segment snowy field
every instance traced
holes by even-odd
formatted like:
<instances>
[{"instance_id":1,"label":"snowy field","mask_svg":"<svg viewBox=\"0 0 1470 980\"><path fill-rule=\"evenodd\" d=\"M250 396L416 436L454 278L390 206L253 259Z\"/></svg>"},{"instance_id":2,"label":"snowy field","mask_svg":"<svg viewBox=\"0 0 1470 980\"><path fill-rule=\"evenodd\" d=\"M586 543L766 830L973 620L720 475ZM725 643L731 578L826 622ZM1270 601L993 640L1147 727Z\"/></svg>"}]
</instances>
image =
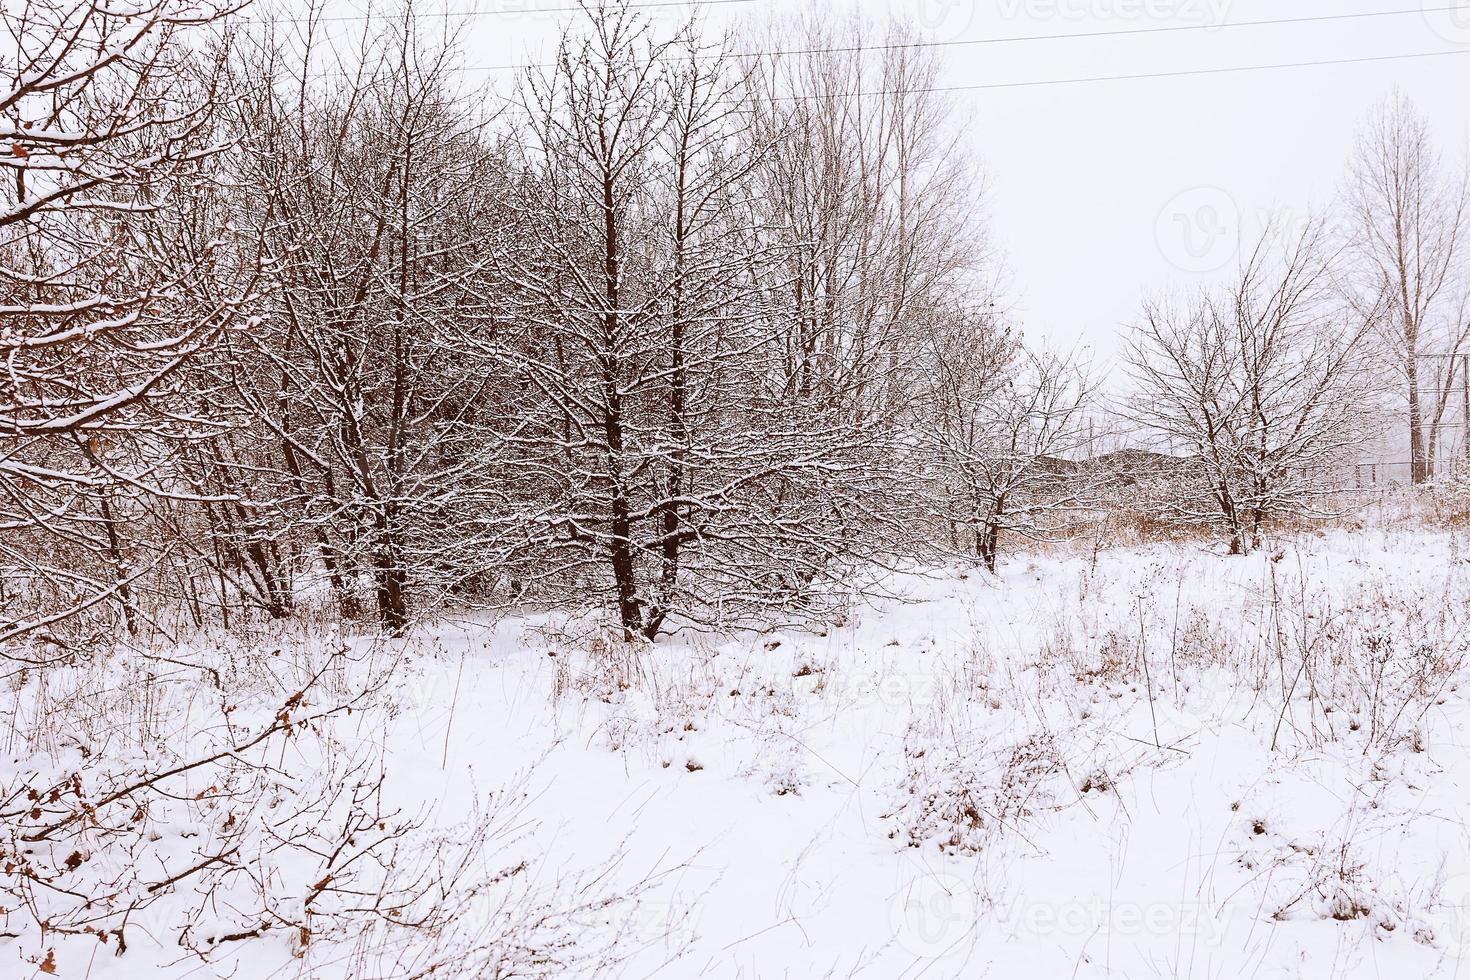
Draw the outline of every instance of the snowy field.
<instances>
[{"instance_id":1,"label":"snowy field","mask_svg":"<svg viewBox=\"0 0 1470 980\"><path fill-rule=\"evenodd\" d=\"M1470 36L1445 4L1268 4L921 0L0 0L0 980L498 980L1470 977L1470 101Z\"/></svg>"},{"instance_id":2,"label":"snowy field","mask_svg":"<svg viewBox=\"0 0 1470 980\"><path fill-rule=\"evenodd\" d=\"M22 909L9 909L5 975L117 976L1226 977L1458 976L1470 969L1470 745L1465 660L1470 643L1470 549L1450 534L1368 531L1304 536L1247 558L1226 558L1198 544L1013 557L997 576L951 570L893 583L908 599L855 607L830 627L723 636L690 635L632 650L548 617L444 623L397 642L299 632L200 639L160 653L119 652L107 666L17 676L7 699L17 719L5 759L6 808L48 833L6 843L7 891L29 895L37 917L79 924L136 880L166 881L129 915L122 936L34 932ZM209 738L232 751L163 780L144 807L125 782L127 765L200 759ZM311 694L288 705L293 687L326 666Z\"/></svg>"}]
</instances>

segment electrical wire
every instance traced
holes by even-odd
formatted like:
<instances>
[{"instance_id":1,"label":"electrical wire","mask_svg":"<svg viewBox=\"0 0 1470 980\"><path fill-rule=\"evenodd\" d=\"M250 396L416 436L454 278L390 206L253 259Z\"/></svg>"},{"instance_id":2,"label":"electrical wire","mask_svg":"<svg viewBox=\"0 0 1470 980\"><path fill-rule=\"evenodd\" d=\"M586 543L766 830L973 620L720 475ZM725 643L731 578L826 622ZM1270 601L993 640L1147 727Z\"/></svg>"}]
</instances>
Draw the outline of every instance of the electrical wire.
<instances>
[{"instance_id":1,"label":"electrical wire","mask_svg":"<svg viewBox=\"0 0 1470 980\"><path fill-rule=\"evenodd\" d=\"M1145 28L1126 28L1056 34L1037 34L935 41L921 41L741 52L726 55L714 54L697 56L701 59L725 57L741 59L755 59L794 56L930 49L1001 44L1162 34L1204 30L1211 31L1231 29L1341 21L1461 11L1463 6L1446 6L1290 17L1208 24L1195 24ZM461 70L478 72L509 71L554 67L550 63L467 66Z\"/></svg>"},{"instance_id":2,"label":"electrical wire","mask_svg":"<svg viewBox=\"0 0 1470 980\"><path fill-rule=\"evenodd\" d=\"M532 16L549 13L580 12L585 8L573 5L556 7L454 11L414 11L412 16L417 19L467 19L477 17L519 16ZM381 13L366 11L361 13L307 17L262 16L244 19L244 23L285 24L342 23L398 20L403 15L399 12ZM720 6L764 2L764 0L645 0L625 5L629 9Z\"/></svg>"}]
</instances>

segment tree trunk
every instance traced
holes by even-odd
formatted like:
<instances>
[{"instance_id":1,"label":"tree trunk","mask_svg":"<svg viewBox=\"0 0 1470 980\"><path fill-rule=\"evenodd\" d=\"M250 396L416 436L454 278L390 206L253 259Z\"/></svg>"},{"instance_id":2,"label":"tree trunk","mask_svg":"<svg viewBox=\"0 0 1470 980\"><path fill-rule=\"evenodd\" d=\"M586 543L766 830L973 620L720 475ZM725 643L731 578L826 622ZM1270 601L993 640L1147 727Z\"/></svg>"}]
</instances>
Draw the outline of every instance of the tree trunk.
<instances>
[{"instance_id":1,"label":"tree trunk","mask_svg":"<svg viewBox=\"0 0 1470 980\"><path fill-rule=\"evenodd\" d=\"M998 528L994 525L988 525L984 530L983 538L979 549L982 560L987 570L994 574L997 569L997 558Z\"/></svg>"},{"instance_id":2,"label":"tree trunk","mask_svg":"<svg viewBox=\"0 0 1470 980\"><path fill-rule=\"evenodd\" d=\"M603 433L607 449L607 468L610 487L610 534L609 555L619 610L619 619L626 639L631 642L644 631L645 625L638 593L631 535L632 531L631 508L624 482L621 377L621 266L619 216L615 175L610 165L605 165L602 174L603 236L603 300L605 305L602 314L602 381L604 389Z\"/></svg>"},{"instance_id":3,"label":"tree trunk","mask_svg":"<svg viewBox=\"0 0 1470 980\"><path fill-rule=\"evenodd\" d=\"M990 514L976 532L976 543L977 555L981 560L988 571L995 573L997 569L998 543L1001 529L999 519L1001 513L998 508Z\"/></svg>"},{"instance_id":4,"label":"tree trunk","mask_svg":"<svg viewBox=\"0 0 1470 980\"><path fill-rule=\"evenodd\" d=\"M408 624L408 618L405 591L406 576L391 540L385 539L380 541L375 553L374 572L379 620L384 629L395 635L402 635Z\"/></svg>"},{"instance_id":5,"label":"tree trunk","mask_svg":"<svg viewBox=\"0 0 1470 980\"><path fill-rule=\"evenodd\" d=\"M125 564L115 518L108 499L103 498L100 503L101 512L106 531L110 556L116 577L116 586L129 634L136 636L138 632L137 614L133 602L131 588L127 583L127 569Z\"/></svg>"},{"instance_id":6,"label":"tree trunk","mask_svg":"<svg viewBox=\"0 0 1470 980\"><path fill-rule=\"evenodd\" d=\"M1417 357L1411 352L1407 362L1411 480L1412 484L1421 484L1427 481L1430 476L1426 448L1423 435L1423 415L1417 368Z\"/></svg>"}]
</instances>

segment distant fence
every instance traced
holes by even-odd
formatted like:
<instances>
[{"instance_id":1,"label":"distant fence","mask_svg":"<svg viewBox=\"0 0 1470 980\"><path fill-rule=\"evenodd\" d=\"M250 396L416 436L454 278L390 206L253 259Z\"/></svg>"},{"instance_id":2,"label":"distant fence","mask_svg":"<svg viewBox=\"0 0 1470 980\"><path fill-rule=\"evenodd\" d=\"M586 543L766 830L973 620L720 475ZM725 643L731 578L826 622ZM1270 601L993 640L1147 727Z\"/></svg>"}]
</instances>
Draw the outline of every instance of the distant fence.
<instances>
[{"instance_id":1,"label":"distant fence","mask_svg":"<svg viewBox=\"0 0 1470 980\"><path fill-rule=\"evenodd\" d=\"M1348 488L1368 489L1410 485L1412 481L1412 465L1407 459L1386 461L1367 461L1351 464L1345 474L1344 484ZM1448 478L1461 478L1470 476L1470 464L1460 453L1447 458L1436 458L1431 480L1442 480Z\"/></svg>"}]
</instances>

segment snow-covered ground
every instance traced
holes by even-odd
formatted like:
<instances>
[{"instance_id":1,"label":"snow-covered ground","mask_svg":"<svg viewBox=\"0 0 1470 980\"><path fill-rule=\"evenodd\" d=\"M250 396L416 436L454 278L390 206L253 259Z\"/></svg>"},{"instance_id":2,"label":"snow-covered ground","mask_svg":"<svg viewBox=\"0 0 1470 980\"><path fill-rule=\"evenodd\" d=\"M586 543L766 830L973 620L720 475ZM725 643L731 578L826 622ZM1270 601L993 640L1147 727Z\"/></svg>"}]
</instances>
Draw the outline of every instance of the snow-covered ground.
<instances>
[{"instance_id":1,"label":"snow-covered ground","mask_svg":"<svg viewBox=\"0 0 1470 980\"><path fill-rule=\"evenodd\" d=\"M354 710L312 724L332 750L297 739L275 759L284 807L340 758L380 762L385 803L415 818L389 873L424 867L444 888L419 900L452 904L447 922L399 936L324 927L315 943L282 929L215 947L207 959L178 950L164 902L148 908L122 957L92 937L34 935L12 909L8 944L23 976L41 969L46 949L59 976L390 976L951 977L1349 977L1470 975L1470 549L1462 536L1366 530L1303 536L1242 560L1189 544L1063 555L1012 554L998 577L954 568L893 583L908 599L854 606L839 624L758 634L682 636L631 649L552 617L442 623L401 641L343 640L364 657L337 682L344 692L369 672L388 681ZM172 660L292 661L292 646L320 652L338 641L317 633L277 633L169 651ZM10 748L0 785L42 768L66 769L60 736ZM240 910L218 900L192 933L197 948L238 929ZM281 857L268 886L284 901L321 883ZM16 690L16 704L73 705L80 690L37 692L34 678ZM452 880L427 858L433 845L458 873ZM323 917L352 903L333 905L295 911ZM216 833L201 819L190 841Z\"/></svg>"}]
</instances>

